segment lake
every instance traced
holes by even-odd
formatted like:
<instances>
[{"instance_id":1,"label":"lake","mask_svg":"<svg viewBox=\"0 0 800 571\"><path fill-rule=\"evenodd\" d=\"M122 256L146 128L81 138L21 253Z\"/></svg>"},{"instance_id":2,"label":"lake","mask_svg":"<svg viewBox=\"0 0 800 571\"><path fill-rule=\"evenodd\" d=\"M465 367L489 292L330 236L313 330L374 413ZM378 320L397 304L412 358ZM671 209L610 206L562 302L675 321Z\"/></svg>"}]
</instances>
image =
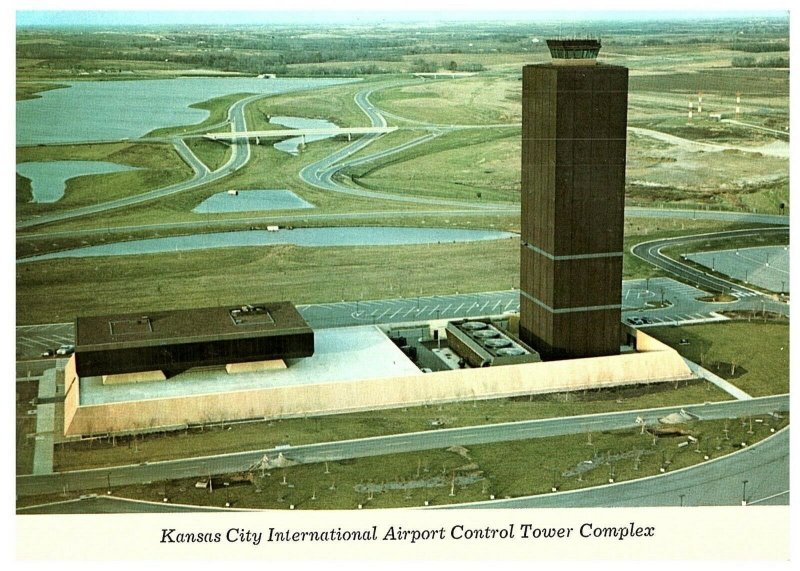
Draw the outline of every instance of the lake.
<instances>
[{"instance_id":1,"label":"lake","mask_svg":"<svg viewBox=\"0 0 800 571\"><path fill-rule=\"evenodd\" d=\"M140 137L157 128L201 123L210 113L205 110L190 108L189 105L229 94L276 94L307 90L356 81L358 79L268 79L246 78L178 78L174 79L115 81L79 81L65 82L69 87L41 92L39 98L16 102L17 145L116 140Z\"/></svg>"},{"instance_id":2,"label":"lake","mask_svg":"<svg viewBox=\"0 0 800 571\"><path fill-rule=\"evenodd\" d=\"M56 202L64 196L67 180L80 176L120 172L130 170L135 170L135 167L108 162L98 161L44 161L42 162L28 162L17 164L16 169L20 175L31 180L31 186L33 197L32 202L43 203L51 203Z\"/></svg>"},{"instance_id":3,"label":"lake","mask_svg":"<svg viewBox=\"0 0 800 571\"><path fill-rule=\"evenodd\" d=\"M223 192L215 194L205 200L191 211L197 213L217 213L263 211L314 208L314 205L301 198L291 191L283 189L273 190L234 190L230 192Z\"/></svg>"},{"instance_id":4,"label":"lake","mask_svg":"<svg viewBox=\"0 0 800 571\"><path fill-rule=\"evenodd\" d=\"M272 232L264 230L254 230L211 233L128 241L87 247L50 253L18 260L17 263L65 258L79 258L97 256L117 256L179 252L215 248L269 246L284 244L311 247L405 245L464 242L517 238L516 234L500 231L434 228L372 227L325 227L321 228L302 228Z\"/></svg>"},{"instance_id":5,"label":"lake","mask_svg":"<svg viewBox=\"0 0 800 571\"><path fill-rule=\"evenodd\" d=\"M270 123L276 124L294 129L316 129L335 128L338 126L326 120L279 116L270 118ZM335 135L308 135L304 137L295 137L283 140L278 142L273 145L275 149L286 152L292 155L299 155L299 147L303 142L303 138L308 143L333 137Z\"/></svg>"}]
</instances>

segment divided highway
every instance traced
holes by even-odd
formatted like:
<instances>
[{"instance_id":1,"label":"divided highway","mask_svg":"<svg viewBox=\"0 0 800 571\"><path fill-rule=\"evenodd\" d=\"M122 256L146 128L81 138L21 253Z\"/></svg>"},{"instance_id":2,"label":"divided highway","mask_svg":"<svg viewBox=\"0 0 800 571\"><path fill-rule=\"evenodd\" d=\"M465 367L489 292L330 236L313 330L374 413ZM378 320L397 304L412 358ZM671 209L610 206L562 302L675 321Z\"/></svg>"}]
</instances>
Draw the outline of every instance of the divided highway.
<instances>
[{"instance_id":1,"label":"divided highway","mask_svg":"<svg viewBox=\"0 0 800 571\"><path fill-rule=\"evenodd\" d=\"M78 491L107 488L110 479L111 486L230 473L246 470L258 463L266 454L275 457L279 451L287 458L303 463L329 461L442 448L458 445L465 446L607 430L638 428L637 417L642 419L649 425L656 424L661 417L683 410L702 420L729 418L786 411L790 408L788 394L740 401L729 401L680 407L666 407L570 417L565 417L409 433L378 437L304 445L278 450L271 448L212 456L43 475L17 476L17 495L24 496L57 493L65 490Z\"/></svg>"},{"instance_id":2,"label":"divided highway","mask_svg":"<svg viewBox=\"0 0 800 571\"><path fill-rule=\"evenodd\" d=\"M250 160L250 147L246 139L235 141L232 145L232 153L228 162L213 172L201 161L196 157L182 139L177 137L172 140L176 150L187 164L193 169L194 174L190 179L162 188L128 197L70 210L59 211L29 218L17 222L16 227L19 230L53 222L57 222L112 210L142 203L192 189L224 178L245 165ZM229 121L234 131L246 131L244 107L249 103L266 95L256 95L237 101L229 110Z\"/></svg>"}]
</instances>

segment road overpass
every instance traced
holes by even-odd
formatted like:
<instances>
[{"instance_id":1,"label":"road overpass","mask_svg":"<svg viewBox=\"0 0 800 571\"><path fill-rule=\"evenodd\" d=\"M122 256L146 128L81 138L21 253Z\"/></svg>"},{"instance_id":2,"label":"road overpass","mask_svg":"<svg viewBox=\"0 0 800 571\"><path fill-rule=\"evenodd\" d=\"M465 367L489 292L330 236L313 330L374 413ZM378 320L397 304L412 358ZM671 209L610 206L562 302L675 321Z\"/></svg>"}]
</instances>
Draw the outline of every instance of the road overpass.
<instances>
[{"instance_id":1,"label":"road overpass","mask_svg":"<svg viewBox=\"0 0 800 571\"><path fill-rule=\"evenodd\" d=\"M363 135L364 134L384 134L396 131L398 127L378 126L368 127L330 128L288 129L281 129L257 131L237 131L210 133L203 135L204 138L216 141L233 141L242 139L279 138L314 136Z\"/></svg>"}]
</instances>

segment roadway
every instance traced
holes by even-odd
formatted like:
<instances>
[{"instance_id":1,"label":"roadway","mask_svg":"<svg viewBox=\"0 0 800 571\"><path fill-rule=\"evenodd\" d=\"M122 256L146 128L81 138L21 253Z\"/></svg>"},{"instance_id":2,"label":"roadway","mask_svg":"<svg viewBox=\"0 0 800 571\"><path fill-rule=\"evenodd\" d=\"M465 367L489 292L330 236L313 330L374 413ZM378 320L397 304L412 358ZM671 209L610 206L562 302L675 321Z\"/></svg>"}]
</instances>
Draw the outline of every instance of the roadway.
<instances>
[{"instance_id":1,"label":"roadway","mask_svg":"<svg viewBox=\"0 0 800 571\"><path fill-rule=\"evenodd\" d=\"M700 288L713 292L728 293L736 297L761 296L760 292L726 280L719 276L707 273L664 255L661 251L666 247L683 245L695 242L724 238L760 236L766 234L785 233L788 241L788 226L777 228L763 228L709 233L650 241L634 245L631 249L631 253L639 258L664 270L676 276L684 282L696 284ZM786 305L773 302L777 307Z\"/></svg>"},{"instance_id":2,"label":"roadway","mask_svg":"<svg viewBox=\"0 0 800 571\"><path fill-rule=\"evenodd\" d=\"M176 150L184 161L191 167L194 173L190 179L169 186L128 197L70 210L65 210L31 217L17 222L15 229L19 230L37 226L105 212L146 202L168 196L220 180L241 168L250 160L250 147L246 139L233 141L231 157L226 164L214 171L210 171L204 163L199 160L179 136L172 140ZM238 101L229 109L228 118L234 131L246 131L244 107L251 102L266 95L255 95Z\"/></svg>"},{"instance_id":3,"label":"roadway","mask_svg":"<svg viewBox=\"0 0 800 571\"><path fill-rule=\"evenodd\" d=\"M339 184L333 180L334 174L349 166L360 164L407 150L414 146L428 142L441 133L434 132L397 146L356 160L343 162L348 157L358 152L376 140L381 135L368 135L323 158L308 165L300 171L299 176L304 182L319 189L363 198L394 201L399 202L454 207L461 209L495 209L508 210L510 205L498 203L481 203L403 195L386 192L374 192L362 188L350 187ZM369 96L379 89L384 89L395 85L391 85L359 91L354 98L355 103L368 117L375 128L385 127L387 123L383 114L369 101Z\"/></svg>"},{"instance_id":4,"label":"roadway","mask_svg":"<svg viewBox=\"0 0 800 571\"><path fill-rule=\"evenodd\" d=\"M266 456L276 456L279 451L288 459L302 463L312 463L445 448L458 445L465 446L610 430L637 429L640 425L637 419L641 419L648 425L656 425L660 418L683 410L701 420L710 420L776 413L789 410L789 395L781 395L737 401L729 401L677 407L665 407L599 414L533 420L419 432L350 440L303 445L279 450L272 448L202 457L49 474L17 476L17 496L27 496L108 488L109 482L113 486L223 474L248 470L255 466Z\"/></svg>"},{"instance_id":5,"label":"roadway","mask_svg":"<svg viewBox=\"0 0 800 571\"><path fill-rule=\"evenodd\" d=\"M446 509L481 508L581 508L604 507L725 506L741 505L743 491L748 505L789 505L790 474L789 467L789 427L754 445L717 459L677 471L625 482L573 491L483 502L477 502L442 507ZM747 485L743 486L742 481L747 479Z\"/></svg>"},{"instance_id":6,"label":"roadway","mask_svg":"<svg viewBox=\"0 0 800 571\"><path fill-rule=\"evenodd\" d=\"M344 327L369 324L388 325L432 321L436 320L495 316L510 312L519 312L519 290L510 290L442 295L423 295L389 299L345 301L302 305L297 306L298 311L313 328ZM728 310L749 311L766 309L788 315L789 306L756 293L728 303L705 302L698 300L705 292L669 278L651 278L623 281L622 301L623 320L631 316L648 317L652 322L649 326L686 324L719 320L718 312ZM39 354L48 349L53 349L63 344L74 344L74 323L23 325L16 327L16 346L18 377L36 376L53 363L52 359L39 359ZM654 308L649 305L664 298L669 307Z\"/></svg>"},{"instance_id":7,"label":"roadway","mask_svg":"<svg viewBox=\"0 0 800 571\"><path fill-rule=\"evenodd\" d=\"M244 139L277 138L285 138L322 135L327 136L375 134L383 134L390 133L398 129L396 127L346 127L295 129L280 129L257 131L238 131L207 133L203 135L204 138L216 141L224 141Z\"/></svg>"},{"instance_id":8,"label":"roadway","mask_svg":"<svg viewBox=\"0 0 800 571\"><path fill-rule=\"evenodd\" d=\"M789 427L752 446L716 459L684 469L645 478L572 491L435 507L429 509L462 509L489 508L493 509L536 508L727 506L740 505L743 490L748 505L789 505ZM19 514L155 513L176 512L229 511L222 508L211 508L136 501L99 495L73 500L16 509ZM747 480L747 485L743 487L742 480Z\"/></svg>"}]
</instances>

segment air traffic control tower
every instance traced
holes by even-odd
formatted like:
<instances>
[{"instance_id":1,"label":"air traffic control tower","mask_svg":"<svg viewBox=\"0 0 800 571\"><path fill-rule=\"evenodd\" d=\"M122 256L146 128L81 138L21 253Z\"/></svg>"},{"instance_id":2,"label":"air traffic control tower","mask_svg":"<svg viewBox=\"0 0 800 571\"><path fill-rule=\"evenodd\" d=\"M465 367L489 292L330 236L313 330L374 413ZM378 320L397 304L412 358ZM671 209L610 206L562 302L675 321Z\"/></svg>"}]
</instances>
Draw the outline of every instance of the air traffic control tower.
<instances>
[{"instance_id":1,"label":"air traffic control tower","mask_svg":"<svg viewBox=\"0 0 800 571\"><path fill-rule=\"evenodd\" d=\"M525 66L523 70L522 123L520 338L547 359L581 358L618 354L620 349L627 107L628 68L596 63L600 44L599 40L547 40L552 63Z\"/></svg>"}]
</instances>

